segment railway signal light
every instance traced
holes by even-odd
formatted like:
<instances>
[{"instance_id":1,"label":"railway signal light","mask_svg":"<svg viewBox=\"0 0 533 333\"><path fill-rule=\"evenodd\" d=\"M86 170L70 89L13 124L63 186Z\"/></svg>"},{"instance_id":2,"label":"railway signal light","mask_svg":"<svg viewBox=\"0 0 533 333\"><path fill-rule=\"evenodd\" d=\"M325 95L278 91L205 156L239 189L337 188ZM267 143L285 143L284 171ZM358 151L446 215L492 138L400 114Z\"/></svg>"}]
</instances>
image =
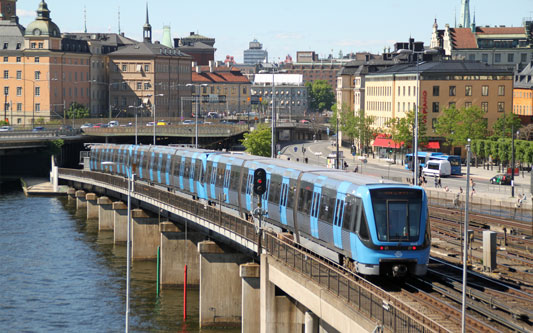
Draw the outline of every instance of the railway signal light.
<instances>
[{"instance_id":1,"label":"railway signal light","mask_svg":"<svg viewBox=\"0 0 533 333\"><path fill-rule=\"evenodd\" d=\"M254 193L260 196L264 194L266 191L266 172L263 168L259 168L254 171L254 178L253 189Z\"/></svg>"}]
</instances>

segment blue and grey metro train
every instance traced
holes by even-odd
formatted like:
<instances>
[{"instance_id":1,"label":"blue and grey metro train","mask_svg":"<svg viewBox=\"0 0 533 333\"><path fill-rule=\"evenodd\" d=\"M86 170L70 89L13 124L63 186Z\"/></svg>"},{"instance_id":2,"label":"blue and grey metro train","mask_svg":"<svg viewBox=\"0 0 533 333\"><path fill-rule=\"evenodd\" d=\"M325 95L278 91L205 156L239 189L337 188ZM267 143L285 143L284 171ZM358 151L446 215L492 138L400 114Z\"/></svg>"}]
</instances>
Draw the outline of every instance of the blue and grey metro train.
<instances>
[{"instance_id":1,"label":"blue and grey metro train","mask_svg":"<svg viewBox=\"0 0 533 333\"><path fill-rule=\"evenodd\" d=\"M260 198L265 216L265 222L282 230L293 233L297 242L361 274L394 276L423 275L427 272L431 239L425 191L421 188L397 183L381 183L380 179L359 174L282 160L249 155L242 153L230 153L190 148L104 144L91 145L90 170L129 176L134 164L137 179L165 187L172 191L179 191L196 199L221 203L242 217L249 216ZM253 195L253 173L258 168L264 168L267 174L266 191L259 199Z\"/></svg>"}]
</instances>

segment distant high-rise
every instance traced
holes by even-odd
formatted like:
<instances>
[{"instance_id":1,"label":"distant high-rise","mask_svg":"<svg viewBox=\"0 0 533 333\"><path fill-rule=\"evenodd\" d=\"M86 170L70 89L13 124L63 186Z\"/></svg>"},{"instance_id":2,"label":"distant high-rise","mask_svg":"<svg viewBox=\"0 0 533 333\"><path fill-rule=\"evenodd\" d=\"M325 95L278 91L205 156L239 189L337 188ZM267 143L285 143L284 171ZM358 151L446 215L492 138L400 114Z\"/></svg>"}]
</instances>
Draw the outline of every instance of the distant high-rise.
<instances>
[{"instance_id":1,"label":"distant high-rise","mask_svg":"<svg viewBox=\"0 0 533 333\"><path fill-rule=\"evenodd\" d=\"M255 64L264 62L268 62L268 53L267 51L262 49L262 44L257 41L257 39L254 39L253 41L249 43L249 49L243 51L244 58L244 64L252 65Z\"/></svg>"},{"instance_id":2,"label":"distant high-rise","mask_svg":"<svg viewBox=\"0 0 533 333\"><path fill-rule=\"evenodd\" d=\"M469 0L462 0L461 12L460 21L460 26L464 28L470 28L470 17Z\"/></svg>"}]
</instances>

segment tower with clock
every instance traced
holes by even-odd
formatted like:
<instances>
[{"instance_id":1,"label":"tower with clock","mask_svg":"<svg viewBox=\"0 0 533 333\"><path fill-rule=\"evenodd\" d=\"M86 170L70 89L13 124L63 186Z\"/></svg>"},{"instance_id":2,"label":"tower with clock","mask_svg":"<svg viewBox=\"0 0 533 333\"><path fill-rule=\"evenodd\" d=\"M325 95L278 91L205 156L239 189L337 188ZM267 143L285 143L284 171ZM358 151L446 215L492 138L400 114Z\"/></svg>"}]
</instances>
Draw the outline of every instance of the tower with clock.
<instances>
[{"instance_id":1,"label":"tower with clock","mask_svg":"<svg viewBox=\"0 0 533 333\"><path fill-rule=\"evenodd\" d=\"M0 0L0 20L7 21L11 21L13 17L14 19L16 16L16 4L17 0Z\"/></svg>"}]
</instances>

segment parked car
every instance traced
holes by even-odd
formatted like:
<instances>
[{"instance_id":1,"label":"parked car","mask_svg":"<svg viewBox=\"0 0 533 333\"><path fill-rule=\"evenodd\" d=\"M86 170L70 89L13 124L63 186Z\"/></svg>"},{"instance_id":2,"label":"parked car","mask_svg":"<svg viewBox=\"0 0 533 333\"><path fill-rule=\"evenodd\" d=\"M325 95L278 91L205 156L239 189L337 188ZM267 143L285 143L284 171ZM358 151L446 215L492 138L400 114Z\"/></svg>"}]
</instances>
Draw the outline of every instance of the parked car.
<instances>
[{"instance_id":1,"label":"parked car","mask_svg":"<svg viewBox=\"0 0 533 333\"><path fill-rule=\"evenodd\" d=\"M86 123L84 124L79 128L83 129L88 128L92 128L94 125L91 123Z\"/></svg>"},{"instance_id":2,"label":"parked car","mask_svg":"<svg viewBox=\"0 0 533 333\"><path fill-rule=\"evenodd\" d=\"M503 185L511 185L511 176L507 174L498 174L496 175L490 179L490 183L492 184Z\"/></svg>"},{"instance_id":3,"label":"parked car","mask_svg":"<svg viewBox=\"0 0 533 333\"><path fill-rule=\"evenodd\" d=\"M13 127L11 126L6 126L8 125L0 127L0 132L2 132L13 131Z\"/></svg>"},{"instance_id":4,"label":"parked car","mask_svg":"<svg viewBox=\"0 0 533 333\"><path fill-rule=\"evenodd\" d=\"M38 127L33 128L32 132L33 130L33 132L44 131L46 130L45 127L41 126L36 126Z\"/></svg>"}]
</instances>

